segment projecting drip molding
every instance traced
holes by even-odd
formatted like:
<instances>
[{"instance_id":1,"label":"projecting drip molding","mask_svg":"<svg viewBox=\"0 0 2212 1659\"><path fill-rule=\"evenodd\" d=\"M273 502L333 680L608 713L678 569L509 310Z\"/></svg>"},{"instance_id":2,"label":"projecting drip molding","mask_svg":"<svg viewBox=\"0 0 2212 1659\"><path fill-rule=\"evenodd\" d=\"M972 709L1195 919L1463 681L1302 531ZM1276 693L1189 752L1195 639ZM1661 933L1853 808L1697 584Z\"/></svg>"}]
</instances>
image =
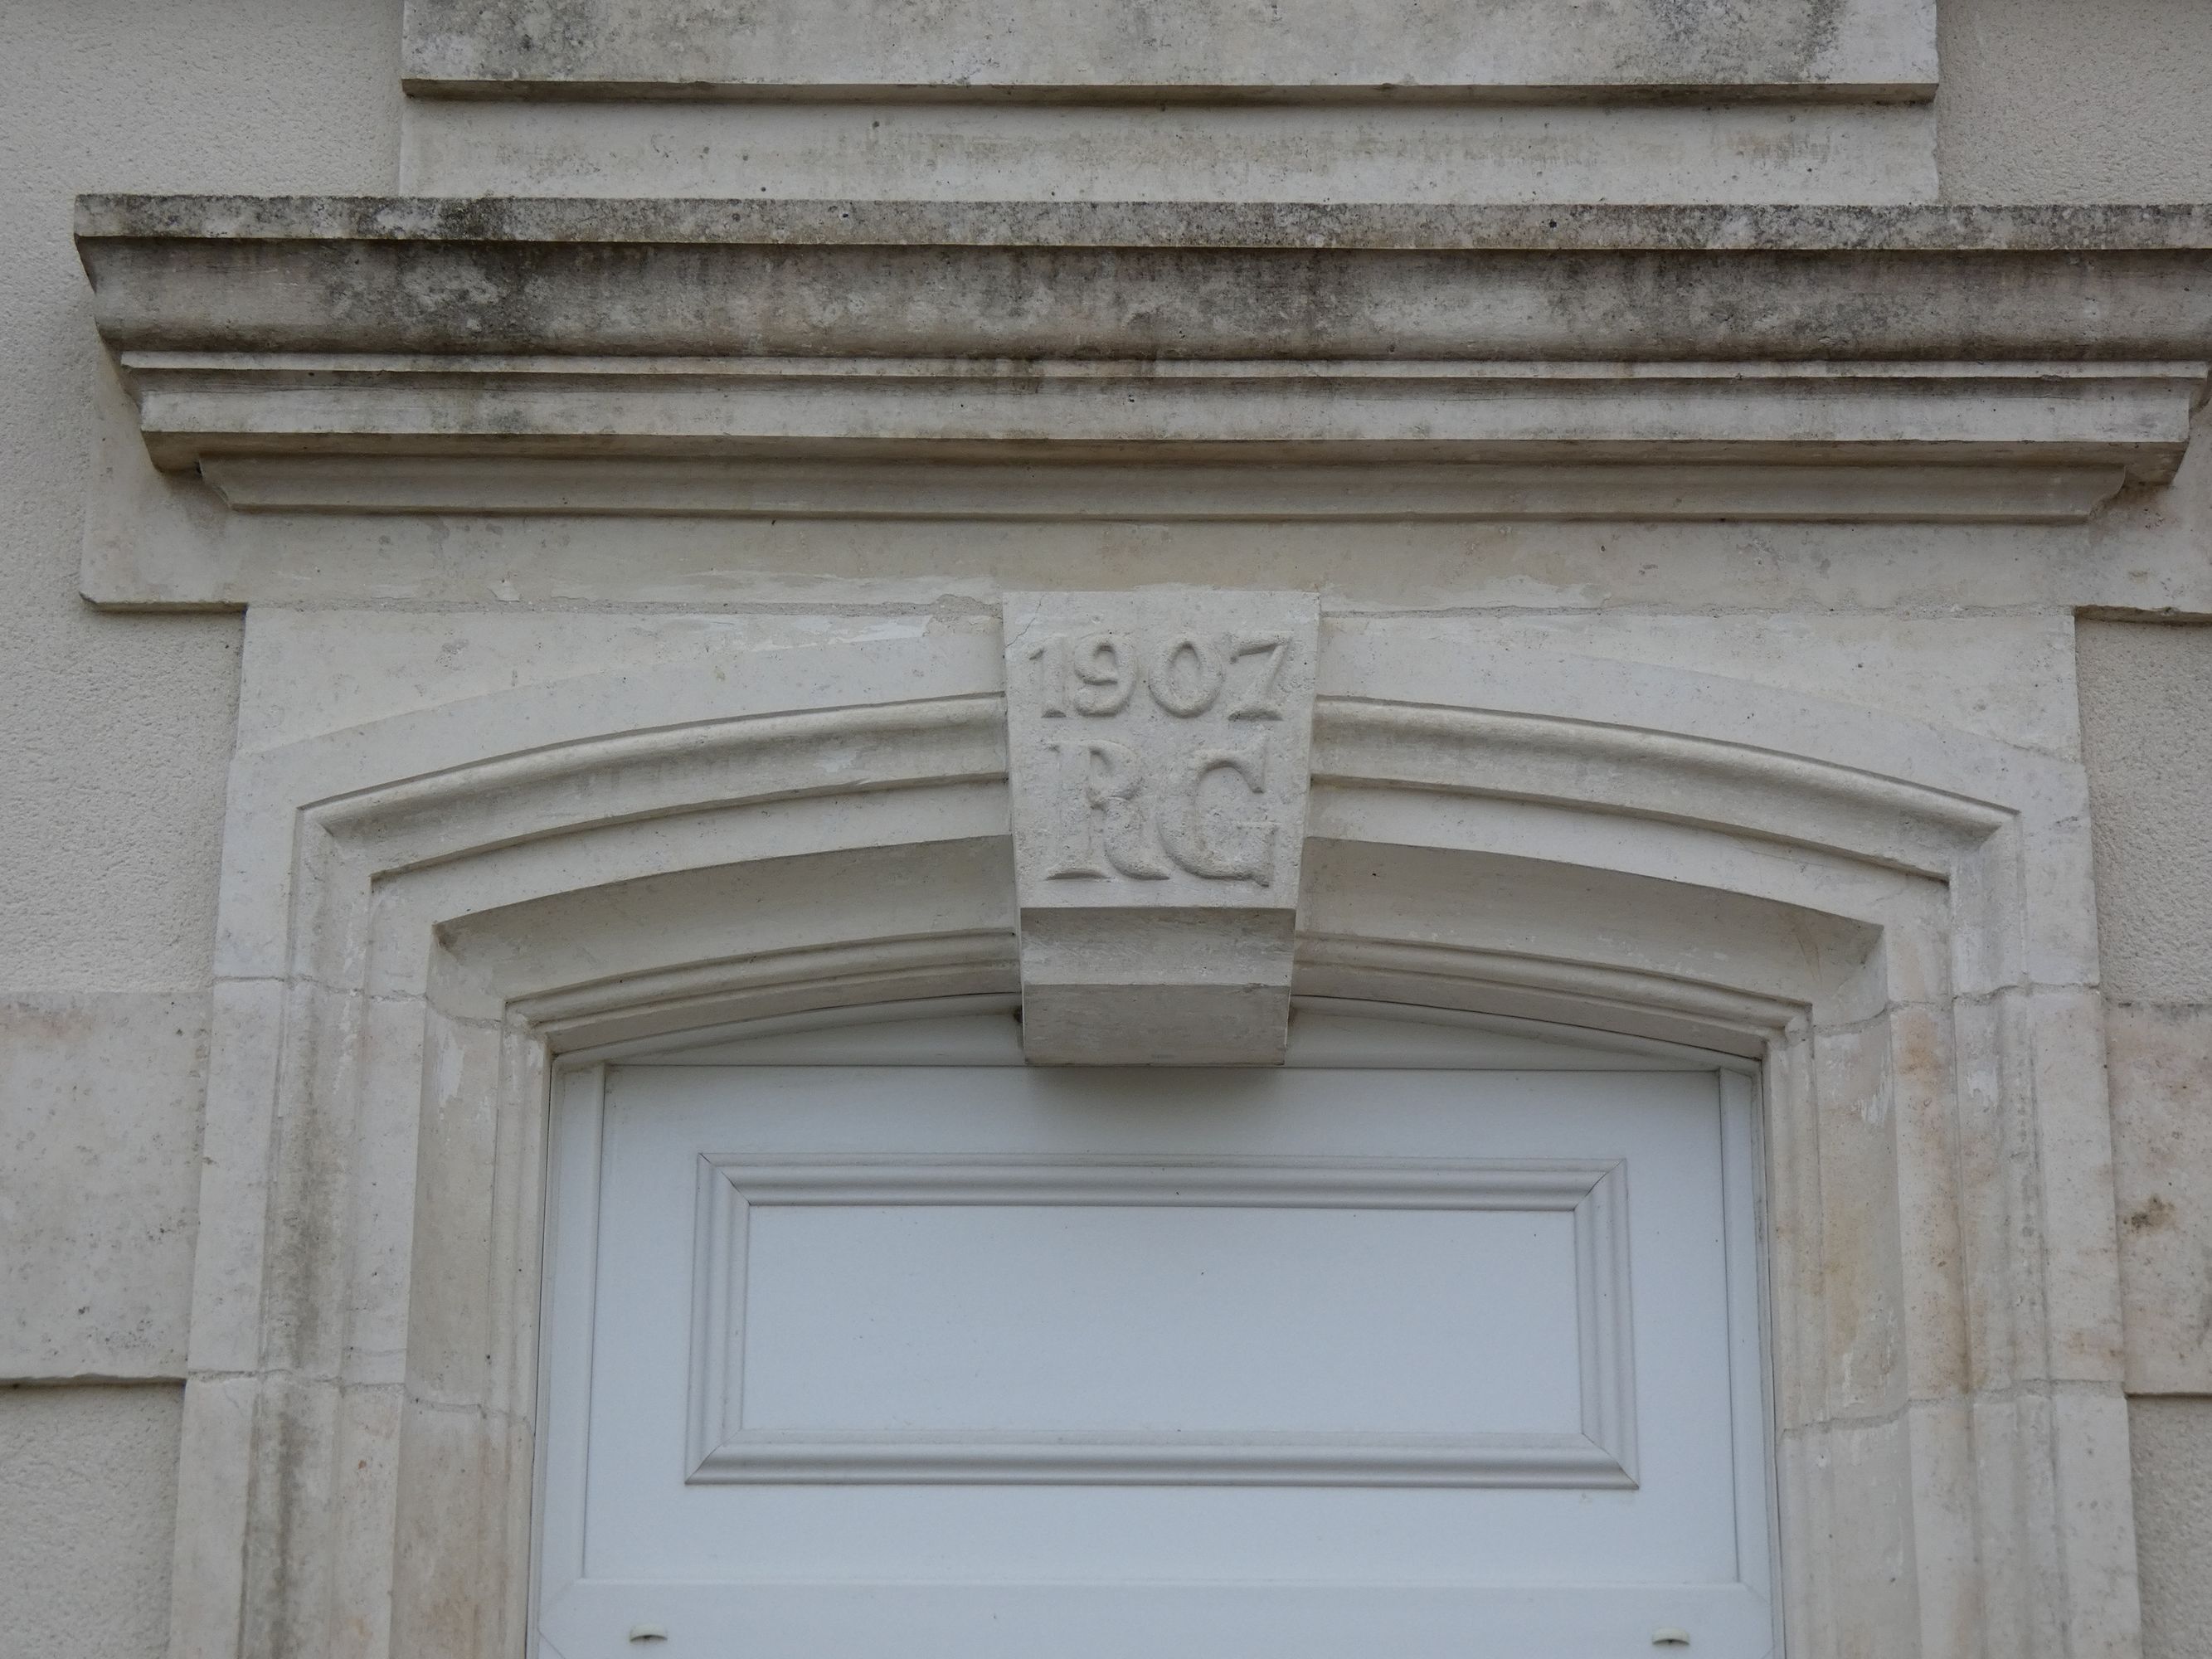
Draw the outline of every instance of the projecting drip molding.
<instances>
[{"instance_id":1,"label":"projecting drip molding","mask_svg":"<svg viewBox=\"0 0 2212 1659\"><path fill-rule=\"evenodd\" d=\"M78 246L155 463L201 474L238 511L932 519L1717 519L2027 521L2081 519L2126 483L2171 479L2212 358L2212 215L2203 209L1360 208L1183 204L86 197L78 203ZM235 602L147 580L144 603Z\"/></svg>"}]
</instances>

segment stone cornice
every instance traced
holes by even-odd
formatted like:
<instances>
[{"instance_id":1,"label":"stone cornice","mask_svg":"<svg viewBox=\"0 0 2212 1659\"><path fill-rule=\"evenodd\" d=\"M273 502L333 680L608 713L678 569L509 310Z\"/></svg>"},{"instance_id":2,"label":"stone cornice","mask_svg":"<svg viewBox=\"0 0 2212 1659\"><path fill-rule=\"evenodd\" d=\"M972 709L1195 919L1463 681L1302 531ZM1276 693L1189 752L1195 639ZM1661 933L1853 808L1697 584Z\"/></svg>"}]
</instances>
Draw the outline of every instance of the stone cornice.
<instances>
[{"instance_id":1,"label":"stone cornice","mask_svg":"<svg viewBox=\"0 0 2212 1659\"><path fill-rule=\"evenodd\" d=\"M2212 251L2212 204L1881 206L1524 204L1471 205L1293 203L946 201L534 198L447 198L88 194L76 199L76 233L81 247L120 240L343 241L720 245L823 245L1279 248L1628 252L1632 251L2130 253Z\"/></svg>"},{"instance_id":2,"label":"stone cornice","mask_svg":"<svg viewBox=\"0 0 2212 1659\"><path fill-rule=\"evenodd\" d=\"M1423 466L1431 517L2079 518L2124 483L2171 477L2212 356L2212 209L1410 207L99 197L80 201L77 233L102 336L118 354L157 465L207 471L234 506L269 510L469 511L660 511L655 468L670 468L682 512L838 512L822 467L863 466L870 514L932 514L933 468L1067 461L1071 514L1095 516L1097 466L1199 468L1207 489L1153 505L1168 517L1377 516L1360 491L1315 490L1314 465ZM1863 514L1849 490L1802 486L1838 468L1868 469ZM1030 480L1013 512L1054 517L1054 485ZM1577 468L1571 489L1532 489L1529 469ZM585 465L532 473L550 459L627 468L602 488Z\"/></svg>"}]
</instances>

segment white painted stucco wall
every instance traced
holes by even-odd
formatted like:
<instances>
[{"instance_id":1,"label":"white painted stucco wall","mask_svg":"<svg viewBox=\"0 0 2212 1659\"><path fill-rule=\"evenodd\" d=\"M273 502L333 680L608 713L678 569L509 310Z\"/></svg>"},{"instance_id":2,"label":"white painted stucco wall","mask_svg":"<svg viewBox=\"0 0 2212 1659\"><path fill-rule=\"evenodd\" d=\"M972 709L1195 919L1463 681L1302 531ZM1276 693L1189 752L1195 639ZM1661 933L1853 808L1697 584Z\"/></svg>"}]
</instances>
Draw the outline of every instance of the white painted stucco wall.
<instances>
[{"instance_id":1,"label":"white painted stucco wall","mask_svg":"<svg viewBox=\"0 0 2212 1659\"><path fill-rule=\"evenodd\" d=\"M83 190L391 191L400 179L398 0L26 0L9 9L0 80L0 1378L35 1377L46 1386L0 1391L0 1632L38 1655L151 1655L161 1646L184 1314L218 836L241 635L236 617L94 613L76 594L94 396L112 404L69 233L70 197ZM2134 1224L2160 1194L2203 1207L2212 1182L2212 629L2089 623L2081 634L2084 722L2100 825L2100 876L2130 1290L2171 1273L2170 1306L2185 1324L2203 1287L2156 1240L2206 1237L2189 1218ZM1943 88L1936 108L1941 191L1952 200L2212 200L2212 9L2194 0L1942 0ZM2212 1654L2212 1596L2200 1564L2212 1557L2212 1401L2199 1396L2205 1364L2182 1354L2136 1376L2136 1453L2149 1653ZM16 1241L63 1228L80 1296L28 1273ZM2134 512L2155 534L2187 516L2171 499ZM2193 492L2209 500L2201 429ZM141 1386L64 1386L69 1378L129 1379Z\"/></svg>"}]
</instances>

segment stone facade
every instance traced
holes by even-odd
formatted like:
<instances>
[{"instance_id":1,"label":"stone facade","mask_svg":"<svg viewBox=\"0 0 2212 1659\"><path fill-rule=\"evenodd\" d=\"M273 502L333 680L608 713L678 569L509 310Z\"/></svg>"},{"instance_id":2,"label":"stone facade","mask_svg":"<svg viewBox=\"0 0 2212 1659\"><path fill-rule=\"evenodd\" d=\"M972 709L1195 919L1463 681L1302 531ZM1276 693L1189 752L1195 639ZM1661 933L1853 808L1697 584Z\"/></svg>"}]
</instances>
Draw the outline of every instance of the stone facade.
<instances>
[{"instance_id":1,"label":"stone facade","mask_svg":"<svg viewBox=\"0 0 2212 1659\"><path fill-rule=\"evenodd\" d=\"M0 256L9 799L0 894L0 1625L51 1655L519 1654L531 1523L540 1103L549 1057L756 1015L1028 987L1033 1059L1265 1059L1292 991L1560 1021L1741 1054L1766 1066L1778 1461L1790 1652L2165 1657L2207 1652L2212 1191L2212 209L2124 204L2212 201L2212 26L2191 8L1917 0L1725 9L1702 31L1656 3L1569 27L1524 4L1445 40L1430 8L1184 8L1150 33L1043 31L1039 4L957 8L926 38L872 2L737 50L760 7L466 6L33 7L1 73L16 235ZM1203 1055L1160 1024L1197 986L1218 999ZM1095 849L1058 841L1071 787ZM1054 710L1096 714L1071 761Z\"/></svg>"}]
</instances>

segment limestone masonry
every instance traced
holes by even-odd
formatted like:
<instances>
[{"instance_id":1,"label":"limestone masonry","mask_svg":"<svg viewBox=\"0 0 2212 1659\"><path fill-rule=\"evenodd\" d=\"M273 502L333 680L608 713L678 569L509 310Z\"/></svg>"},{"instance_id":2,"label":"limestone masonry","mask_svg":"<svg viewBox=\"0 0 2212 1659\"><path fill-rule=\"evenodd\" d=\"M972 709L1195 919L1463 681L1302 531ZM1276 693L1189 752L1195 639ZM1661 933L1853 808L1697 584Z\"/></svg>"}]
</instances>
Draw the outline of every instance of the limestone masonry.
<instances>
[{"instance_id":1,"label":"limestone masonry","mask_svg":"<svg viewBox=\"0 0 2212 1659\"><path fill-rule=\"evenodd\" d=\"M12 243L0 256L7 788L0 902L0 1649L67 1659L584 1659L544 1622L555 1490L592 1455L545 1403L573 1384L545 1334L578 1282L547 1246L595 1209L548 1115L586 1070L835 1032L898 1006L1021 1019L1000 1076L1296 1064L1300 1030L1382 1008L1486 1033L1531 1070L1576 1052L1713 1068L1757 1132L1719 1153L1756 1204L1729 1271L1759 1316L1738 1340L1740 1647L1806 1659L2194 1659L2212 1644L2212 10L2038 0L1229 3L208 0L156 8L20 7L0 66ZM1602 1159L1443 1180L1463 1211L1542 1189L1574 1258L1588 1438L1421 1465L1437 1486L1589 1486L1593 1505L1663 1489L1665 1401L1638 1400L1628 1309L1635 1179ZM1024 1204L1052 1182L988 1146L915 1181L842 1144L755 1184L778 1203ZM718 1492L797 1478L745 1440L737 1322L699 1290L682 1447ZM952 1467L1096 1496L1112 1445L1036 1436ZM606 1634L607 1651L702 1652L696 1585ZM893 1434L829 1448L831 1494L937 1465ZM1341 1050L1342 1074L1449 1069L1413 1025ZM1160 1464L1194 1486L1250 1480L1250 1447L1220 1435ZM745 1261L733 1153L696 1260ZM1622 1655L1709 1639L1637 1604ZM1420 1461L1383 1448L1326 1477L1366 1493ZM1260 1202L1200 1158L1187 1176L1218 1208ZM810 1650L805 1625L761 1621L760 1653ZM1118 1164L1089 1178L1116 1204L1153 1190Z\"/></svg>"}]
</instances>

